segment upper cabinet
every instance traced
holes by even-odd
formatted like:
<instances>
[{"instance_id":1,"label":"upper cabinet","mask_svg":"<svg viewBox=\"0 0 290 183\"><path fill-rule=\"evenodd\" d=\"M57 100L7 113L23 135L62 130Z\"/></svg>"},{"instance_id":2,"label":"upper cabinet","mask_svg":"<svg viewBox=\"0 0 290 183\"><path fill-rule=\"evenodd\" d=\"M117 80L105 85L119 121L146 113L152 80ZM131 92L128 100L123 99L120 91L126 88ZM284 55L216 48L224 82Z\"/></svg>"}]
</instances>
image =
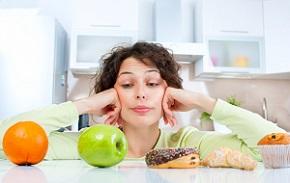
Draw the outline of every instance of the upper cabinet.
<instances>
[{"instance_id":1,"label":"upper cabinet","mask_svg":"<svg viewBox=\"0 0 290 183\"><path fill-rule=\"evenodd\" d=\"M125 0L119 1L111 0L101 1L81 0L83 1L77 0L74 5L74 12L70 44L70 70L75 74L95 74L99 66L99 61L104 54L109 53L111 49L117 46L132 44L137 41L138 33L138 5L136 0Z\"/></svg>"},{"instance_id":2,"label":"upper cabinet","mask_svg":"<svg viewBox=\"0 0 290 183\"><path fill-rule=\"evenodd\" d=\"M290 72L290 54L289 50L290 46L290 0L264 0L264 15L265 37L265 46L266 72L269 73L286 72Z\"/></svg>"},{"instance_id":3,"label":"upper cabinet","mask_svg":"<svg viewBox=\"0 0 290 183\"><path fill-rule=\"evenodd\" d=\"M257 37L263 37L263 0L202 0L198 0L196 8L197 16L197 27L199 31L197 37L200 40L202 40L208 36L243 36L250 37L248 36Z\"/></svg>"},{"instance_id":4,"label":"upper cabinet","mask_svg":"<svg viewBox=\"0 0 290 183\"><path fill-rule=\"evenodd\" d=\"M290 72L290 53L288 50L290 46L290 0L217 0L213 1L209 0L197 0L196 9L196 37L197 41L205 43L207 52L204 57L195 63L195 75L199 77L208 77L223 78L232 77L236 78L240 77L245 78L266 78L289 79L289 75L285 74L285 78L280 73Z\"/></svg>"},{"instance_id":5,"label":"upper cabinet","mask_svg":"<svg viewBox=\"0 0 290 183\"><path fill-rule=\"evenodd\" d=\"M72 27L77 29L98 28L103 28L113 30L111 29L122 30L137 30L138 25L138 5L136 0L121 0L123 1L109 0L104 1L96 0L95 1L89 0L75 0L73 8L73 22Z\"/></svg>"},{"instance_id":6,"label":"upper cabinet","mask_svg":"<svg viewBox=\"0 0 290 183\"><path fill-rule=\"evenodd\" d=\"M219 74L222 73L242 74L247 73L260 73L264 71L264 53L264 39L263 16L263 0L217 0L213 1L209 0L198 0L196 7L196 37L197 41L204 42L207 47L208 52L206 56L195 64L195 74L198 76L206 76L215 73Z\"/></svg>"},{"instance_id":7,"label":"upper cabinet","mask_svg":"<svg viewBox=\"0 0 290 183\"><path fill-rule=\"evenodd\" d=\"M137 41L137 36L136 31L112 30L106 30L98 28L93 28L89 29L74 29L71 34L70 49L70 70L75 74L95 74L99 67L99 62L102 56L110 52L112 48L119 46L128 46L128 44L132 44Z\"/></svg>"}]
</instances>

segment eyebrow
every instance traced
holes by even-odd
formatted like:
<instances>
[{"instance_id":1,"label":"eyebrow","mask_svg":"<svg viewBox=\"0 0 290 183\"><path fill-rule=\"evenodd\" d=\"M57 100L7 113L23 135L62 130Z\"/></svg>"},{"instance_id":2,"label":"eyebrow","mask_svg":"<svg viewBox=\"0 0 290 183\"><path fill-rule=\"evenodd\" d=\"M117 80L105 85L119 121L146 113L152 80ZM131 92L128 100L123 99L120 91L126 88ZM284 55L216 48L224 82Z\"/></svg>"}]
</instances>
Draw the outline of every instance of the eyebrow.
<instances>
[{"instance_id":1,"label":"eyebrow","mask_svg":"<svg viewBox=\"0 0 290 183\"><path fill-rule=\"evenodd\" d=\"M155 72L159 73L160 72L156 69L151 69L144 72L146 73ZM135 74L133 72L125 71L123 73L122 71L119 75L119 76L125 74Z\"/></svg>"}]
</instances>

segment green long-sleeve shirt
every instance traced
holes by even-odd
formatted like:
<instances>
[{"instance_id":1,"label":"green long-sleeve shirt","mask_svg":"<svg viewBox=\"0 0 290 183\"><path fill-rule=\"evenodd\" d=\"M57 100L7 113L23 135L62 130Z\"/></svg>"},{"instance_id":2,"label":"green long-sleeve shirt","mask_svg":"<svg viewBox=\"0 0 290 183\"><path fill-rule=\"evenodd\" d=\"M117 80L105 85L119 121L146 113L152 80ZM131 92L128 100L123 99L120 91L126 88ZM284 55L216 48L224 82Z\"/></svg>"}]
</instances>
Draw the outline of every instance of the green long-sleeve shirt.
<instances>
[{"instance_id":1,"label":"green long-sleeve shirt","mask_svg":"<svg viewBox=\"0 0 290 183\"><path fill-rule=\"evenodd\" d=\"M203 158L210 152L219 147L228 147L239 150L250 155L257 160L261 160L261 158L257 148L257 143L261 138L270 133L277 132L286 132L274 124L264 119L259 115L232 105L222 100L218 99L210 118L216 121L227 126L233 132L229 134L224 134L217 132L200 131L195 128L190 126L182 128L176 132L169 132L161 130L161 133L157 142L155 148L178 147L196 147L199 149L201 158ZM48 159L80 159L77 150L77 142L80 132L56 132L57 129L71 125L78 121L78 113L75 106L72 102L67 102L58 105L54 104L44 108L38 109L18 115L0 121L0 158L5 160L5 155L3 151L2 142L5 131L12 125L16 123L17 121L30 120L37 122L46 130L49 140L49 145L48 152L45 158Z\"/></svg>"}]
</instances>

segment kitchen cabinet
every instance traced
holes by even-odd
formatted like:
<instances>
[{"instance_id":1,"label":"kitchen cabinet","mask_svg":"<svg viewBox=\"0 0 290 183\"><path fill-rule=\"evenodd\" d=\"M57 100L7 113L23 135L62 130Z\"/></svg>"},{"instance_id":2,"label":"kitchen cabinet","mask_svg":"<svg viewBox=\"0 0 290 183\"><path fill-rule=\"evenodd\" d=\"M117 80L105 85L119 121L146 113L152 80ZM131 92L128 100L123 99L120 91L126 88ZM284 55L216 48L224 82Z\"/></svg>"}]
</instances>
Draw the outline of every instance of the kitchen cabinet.
<instances>
[{"instance_id":1,"label":"kitchen cabinet","mask_svg":"<svg viewBox=\"0 0 290 183\"><path fill-rule=\"evenodd\" d=\"M196 40L205 43L207 50L207 54L201 59L195 63L195 75L202 77L212 77L226 75L236 77L248 77L244 74L253 73L263 73L265 69L264 46L263 10L263 0L218 0L214 1L206 0L198 0L196 6Z\"/></svg>"},{"instance_id":2,"label":"kitchen cabinet","mask_svg":"<svg viewBox=\"0 0 290 183\"><path fill-rule=\"evenodd\" d=\"M262 73L264 69L264 42L263 38L257 37L238 38L236 37L215 37L207 40L206 45L205 43L207 52L203 58L199 60L195 64L195 75L204 77L209 76L220 75L224 74L242 77L248 75L246 74Z\"/></svg>"},{"instance_id":3,"label":"kitchen cabinet","mask_svg":"<svg viewBox=\"0 0 290 183\"><path fill-rule=\"evenodd\" d=\"M257 37L263 37L263 0L214 0L216 1L208 0L198 0L196 6L197 18L197 27L199 30L197 33L197 39L201 41L208 36L234 36Z\"/></svg>"},{"instance_id":4,"label":"kitchen cabinet","mask_svg":"<svg viewBox=\"0 0 290 183\"><path fill-rule=\"evenodd\" d=\"M132 0L124 0L120 1L110 0L102 1L98 0L94 1L86 0L78 0L74 2L74 11L70 45L70 70L75 74L95 74L99 66L100 58L114 47L126 44L131 44L137 41L138 27L138 1Z\"/></svg>"},{"instance_id":5,"label":"kitchen cabinet","mask_svg":"<svg viewBox=\"0 0 290 183\"><path fill-rule=\"evenodd\" d=\"M205 45L202 43L194 43L186 42L181 43L175 42L152 42L154 43L162 45L165 48L170 52L172 52L175 60L179 63L182 64L189 64L194 62L202 58L205 54Z\"/></svg>"},{"instance_id":6,"label":"kitchen cabinet","mask_svg":"<svg viewBox=\"0 0 290 183\"><path fill-rule=\"evenodd\" d=\"M267 73L290 72L290 54L289 50L290 46L290 0L264 0L264 15L265 37L265 51L266 71Z\"/></svg>"},{"instance_id":7,"label":"kitchen cabinet","mask_svg":"<svg viewBox=\"0 0 290 183\"><path fill-rule=\"evenodd\" d=\"M93 29L84 31L80 30L77 30L72 33L71 44L70 67L72 73L77 74L95 74L98 69L99 65L99 61L102 56L110 51L114 47L120 45L126 46L132 44L137 41L137 33L133 31L106 31ZM189 64L194 62L202 58L205 54L205 45L202 43L186 43L164 42L154 42L152 43L160 44L171 52L172 51L173 55L177 62L184 64Z\"/></svg>"},{"instance_id":8,"label":"kitchen cabinet","mask_svg":"<svg viewBox=\"0 0 290 183\"><path fill-rule=\"evenodd\" d=\"M72 14L73 22L72 27L78 29L98 28L102 28L112 30L137 30L138 26L138 1L134 0L121 0L123 1L108 0L104 1L98 0L93 1L89 0L76 0L73 4L73 16Z\"/></svg>"},{"instance_id":9,"label":"kitchen cabinet","mask_svg":"<svg viewBox=\"0 0 290 183\"><path fill-rule=\"evenodd\" d=\"M71 34L70 53L70 70L75 74L95 74L98 69L100 60L103 55L110 52L111 49L117 46L127 45L133 44L137 39L137 31L127 31L107 29L93 28L88 29L77 29L73 30Z\"/></svg>"}]
</instances>

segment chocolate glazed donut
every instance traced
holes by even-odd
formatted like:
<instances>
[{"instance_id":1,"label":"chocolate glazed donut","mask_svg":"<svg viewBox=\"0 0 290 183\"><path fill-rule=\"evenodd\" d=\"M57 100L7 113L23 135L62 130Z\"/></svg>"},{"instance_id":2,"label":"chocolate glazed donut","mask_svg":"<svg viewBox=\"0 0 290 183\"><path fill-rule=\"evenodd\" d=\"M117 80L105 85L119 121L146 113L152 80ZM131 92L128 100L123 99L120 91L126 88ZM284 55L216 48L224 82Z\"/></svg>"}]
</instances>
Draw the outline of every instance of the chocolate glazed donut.
<instances>
[{"instance_id":1,"label":"chocolate glazed donut","mask_svg":"<svg viewBox=\"0 0 290 183\"><path fill-rule=\"evenodd\" d=\"M167 149L156 149L152 150L146 154L145 160L148 167L153 168L191 168L198 167L200 163L199 154L198 150L195 148L169 148Z\"/></svg>"}]
</instances>

